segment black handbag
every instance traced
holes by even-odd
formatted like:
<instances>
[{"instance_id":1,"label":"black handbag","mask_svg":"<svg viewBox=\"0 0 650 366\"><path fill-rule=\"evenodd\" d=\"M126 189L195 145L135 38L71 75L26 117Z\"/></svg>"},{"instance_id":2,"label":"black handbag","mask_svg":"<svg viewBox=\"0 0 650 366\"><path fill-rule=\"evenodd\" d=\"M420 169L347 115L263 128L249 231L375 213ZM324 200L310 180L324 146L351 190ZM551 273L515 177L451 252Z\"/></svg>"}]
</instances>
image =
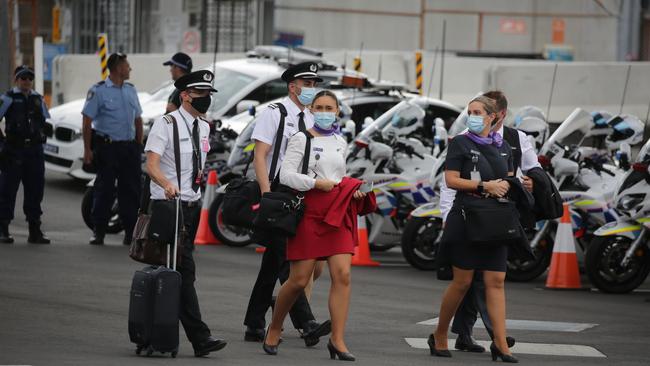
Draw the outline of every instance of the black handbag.
<instances>
[{"instance_id":1,"label":"black handbag","mask_svg":"<svg viewBox=\"0 0 650 366\"><path fill-rule=\"evenodd\" d=\"M223 220L225 224L249 228L253 228L253 222L256 216L255 207L260 203L261 197L261 191L257 180L253 179L247 178L247 173L250 165L254 158L254 152L247 163L242 176L230 180L225 189L222 206ZM269 176L269 183L274 181L284 129L285 118L287 114L286 108L280 103L276 103L280 113L280 120L275 139L274 147Z\"/></svg>"},{"instance_id":2,"label":"black handbag","mask_svg":"<svg viewBox=\"0 0 650 366\"><path fill-rule=\"evenodd\" d=\"M273 191L264 193L261 199L258 212L254 222L255 228L286 236L294 236L298 225L304 213L304 193L280 184L277 177L274 183L275 187ZM312 136L309 132L303 131L306 136L306 141L302 164L301 174L307 174L310 157Z\"/></svg>"},{"instance_id":3,"label":"black handbag","mask_svg":"<svg viewBox=\"0 0 650 366\"><path fill-rule=\"evenodd\" d=\"M145 180L140 209L134 231L129 252L131 258L140 262L155 265L161 265L168 262L166 247L174 243L178 236L178 242L182 243L186 235L184 227L182 211L179 207L178 199L164 200L150 200L149 187L151 180L148 175ZM180 144L177 124L173 116L166 114L167 123L173 123L173 130L175 165L179 190L181 186L180 161ZM182 247L177 247L177 263L180 263ZM178 227L176 224L178 214Z\"/></svg>"},{"instance_id":4,"label":"black handbag","mask_svg":"<svg viewBox=\"0 0 650 366\"><path fill-rule=\"evenodd\" d=\"M521 231L519 220L519 215L514 202L506 199L482 198L483 199L465 200L461 206L461 212L465 221L465 229L468 241L478 245L492 245L507 244L521 237Z\"/></svg>"}]
</instances>

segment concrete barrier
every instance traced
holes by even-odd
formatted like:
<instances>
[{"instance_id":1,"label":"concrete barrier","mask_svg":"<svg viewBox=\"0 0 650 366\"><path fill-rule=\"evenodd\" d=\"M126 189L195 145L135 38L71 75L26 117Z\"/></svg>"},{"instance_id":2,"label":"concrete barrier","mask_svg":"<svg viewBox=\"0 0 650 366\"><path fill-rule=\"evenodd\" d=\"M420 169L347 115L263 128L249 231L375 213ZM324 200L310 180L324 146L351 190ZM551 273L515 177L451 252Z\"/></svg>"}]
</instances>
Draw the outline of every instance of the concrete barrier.
<instances>
[{"instance_id":1,"label":"concrete barrier","mask_svg":"<svg viewBox=\"0 0 650 366\"><path fill-rule=\"evenodd\" d=\"M100 61L98 55L59 55L53 61L52 107L73 100L86 97L87 92L91 85L101 80ZM169 68L161 64L170 58L170 54L128 54L128 60L132 69L130 82L134 84L139 92L151 92L170 79ZM213 53L191 54L195 69L208 65L213 61ZM244 57L243 53L221 53L217 55L217 61Z\"/></svg>"}]
</instances>

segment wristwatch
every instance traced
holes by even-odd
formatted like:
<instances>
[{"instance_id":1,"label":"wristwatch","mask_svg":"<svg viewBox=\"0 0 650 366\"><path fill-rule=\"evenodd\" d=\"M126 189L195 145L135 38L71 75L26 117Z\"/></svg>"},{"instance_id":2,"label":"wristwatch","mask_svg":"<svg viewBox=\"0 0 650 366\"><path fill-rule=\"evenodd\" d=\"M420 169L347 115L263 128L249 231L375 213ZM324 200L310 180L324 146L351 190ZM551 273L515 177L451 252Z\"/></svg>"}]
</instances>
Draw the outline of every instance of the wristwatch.
<instances>
[{"instance_id":1,"label":"wristwatch","mask_svg":"<svg viewBox=\"0 0 650 366\"><path fill-rule=\"evenodd\" d=\"M477 187L477 191L479 194L483 194L484 192L484 188L483 181L479 181Z\"/></svg>"}]
</instances>

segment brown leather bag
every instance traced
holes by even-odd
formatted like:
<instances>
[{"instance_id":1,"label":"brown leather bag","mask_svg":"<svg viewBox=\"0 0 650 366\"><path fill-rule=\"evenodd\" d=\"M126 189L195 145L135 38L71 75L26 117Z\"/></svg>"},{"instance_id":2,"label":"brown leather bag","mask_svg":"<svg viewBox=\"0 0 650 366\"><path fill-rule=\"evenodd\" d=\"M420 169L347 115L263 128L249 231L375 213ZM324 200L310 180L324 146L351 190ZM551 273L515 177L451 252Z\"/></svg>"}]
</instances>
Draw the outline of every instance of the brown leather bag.
<instances>
[{"instance_id":1,"label":"brown leather bag","mask_svg":"<svg viewBox=\"0 0 650 366\"><path fill-rule=\"evenodd\" d=\"M151 212L150 207L150 177L147 176L144 183L140 208L133 234L130 248L129 255L133 260L144 263L154 265L164 265L170 263L173 243L162 242L150 238L149 232L149 228L152 216L156 212ZM170 115L164 116L168 123L173 123L175 164L179 187L181 186L180 173L180 153L178 129L175 118ZM179 200L174 202L175 205L178 201L178 207L176 211L179 224L176 231L177 242L182 244L186 235ZM181 261L182 245L178 245L176 259L177 266Z\"/></svg>"}]
</instances>

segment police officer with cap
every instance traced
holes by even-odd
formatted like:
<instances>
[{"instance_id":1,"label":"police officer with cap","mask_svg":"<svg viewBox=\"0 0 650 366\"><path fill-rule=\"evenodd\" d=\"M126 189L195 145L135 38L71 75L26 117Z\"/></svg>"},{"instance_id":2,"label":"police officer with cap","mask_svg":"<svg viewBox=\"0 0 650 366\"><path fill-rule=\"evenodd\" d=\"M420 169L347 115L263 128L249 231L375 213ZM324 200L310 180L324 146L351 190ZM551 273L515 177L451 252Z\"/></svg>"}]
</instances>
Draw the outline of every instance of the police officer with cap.
<instances>
[{"instance_id":1,"label":"police officer with cap","mask_svg":"<svg viewBox=\"0 0 650 366\"><path fill-rule=\"evenodd\" d=\"M117 181L117 194L120 216L125 232L123 243L129 245L137 217L141 185L141 157L143 134L141 115L142 111L134 85L125 81L130 78L131 69L126 54L114 53L109 56L107 63L110 73L106 79L93 85L88 92L86 101L82 111L83 118L84 164L94 164L97 174L94 186L93 207L92 212L94 227L94 234L89 244L103 245L111 207L114 202Z\"/></svg>"},{"instance_id":2,"label":"police officer with cap","mask_svg":"<svg viewBox=\"0 0 650 366\"><path fill-rule=\"evenodd\" d=\"M43 145L46 139L43 130L46 118L50 116L42 96L32 89L34 77L34 70L24 65L15 69L15 87L0 96L0 120L4 117L6 122L5 131L4 146L2 150L0 182L0 243L13 243L14 239L9 233L8 227L14 216L15 203L17 191L22 180L24 192L24 202L23 207L29 226L28 242L38 244L49 244L50 240L41 232L41 203L44 192L44 162Z\"/></svg>"},{"instance_id":3,"label":"police officer with cap","mask_svg":"<svg viewBox=\"0 0 650 366\"><path fill-rule=\"evenodd\" d=\"M201 206L201 194L200 187L202 172L210 146L208 139L210 127L203 117L211 102L211 93L217 91L212 87L213 73L207 70L200 70L181 77L174 84L179 91L179 95L182 101L181 107L155 121L149 133L145 149L147 156L147 172L151 178L150 191L152 200L172 199L180 195L183 221L187 235L182 243L180 262L178 268L182 279L180 320L191 343L196 357L203 356L226 347L226 341L213 337L207 325L202 321L200 308L194 284L195 280L195 263L193 259L194 241L199 221ZM181 187L178 187L174 149L174 123L177 127L179 139Z\"/></svg>"},{"instance_id":4,"label":"police officer with cap","mask_svg":"<svg viewBox=\"0 0 650 366\"><path fill-rule=\"evenodd\" d=\"M164 66L170 66L170 71L173 81L177 80L181 77L191 72L193 67L192 60L188 55L182 52L175 53L171 59L163 63ZM166 109L166 114L180 108L181 103L180 96L180 92L178 89L174 89L168 99L168 103Z\"/></svg>"},{"instance_id":5,"label":"police officer with cap","mask_svg":"<svg viewBox=\"0 0 650 366\"><path fill-rule=\"evenodd\" d=\"M313 126L313 116L307 107L311 104L316 93L315 84L323 80L318 76L318 65L313 62L305 62L289 67L282 75L282 79L287 83L289 95L279 103L273 104L263 111L257 119L252 138L255 142L254 165L256 176L262 193L270 191L269 175L277 176L286 150L288 139L298 131L305 131ZM289 264L286 260L286 237L279 237L257 232L253 238L267 247L262 259L260 270L249 301L244 323L247 327L244 340L259 342L264 340L265 315L271 304L275 285L278 280L283 284L289 277ZM329 320L321 324L315 321L306 297L303 293L292 307L290 314L294 327L301 330L306 346L312 346L318 343L319 338L331 332L331 324ZM273 164L273 154L275 146L276 136L282 115L284 115L284 129L277 158L277 163Z\"/></svg>"}]
</instances>

